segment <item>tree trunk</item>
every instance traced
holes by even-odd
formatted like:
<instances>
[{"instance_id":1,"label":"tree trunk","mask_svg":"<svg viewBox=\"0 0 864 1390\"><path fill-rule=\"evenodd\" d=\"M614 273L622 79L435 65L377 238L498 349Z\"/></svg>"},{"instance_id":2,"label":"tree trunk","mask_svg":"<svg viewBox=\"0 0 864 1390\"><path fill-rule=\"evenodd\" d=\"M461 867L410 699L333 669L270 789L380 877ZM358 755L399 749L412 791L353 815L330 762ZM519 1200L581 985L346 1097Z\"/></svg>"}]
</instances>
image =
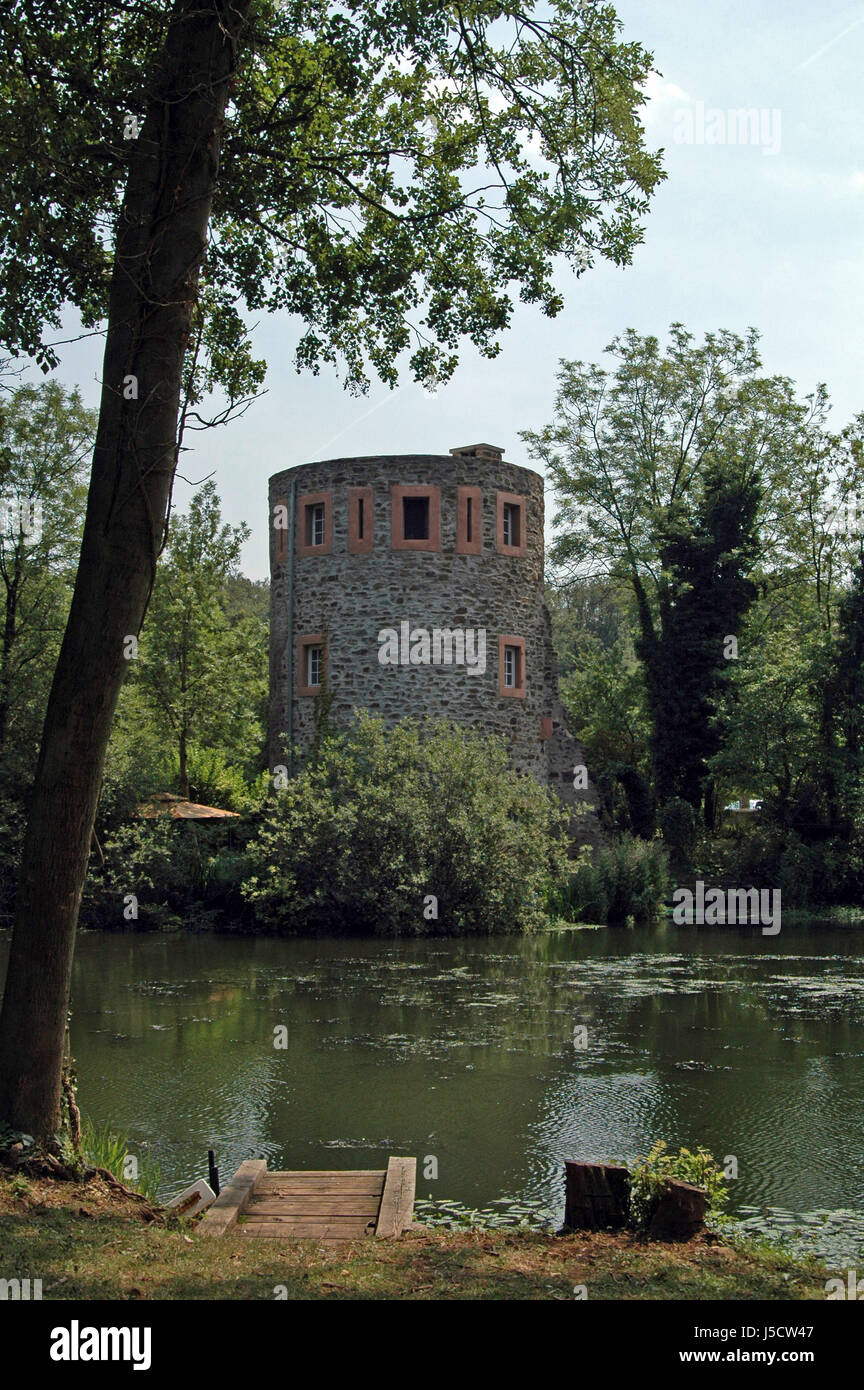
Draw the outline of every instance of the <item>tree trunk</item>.
<instances>
[{"instance_id":1,"label":"tree trunk","mask_svg":"<svg viewBox=\"0 0 864 1390\"><path fill-rule=\"evenodd\" d=\"M629 1220L631 1182L628 1170L621 1165L595 1164L565 1160L565 1207L564 1230L622 1229Z\"/></svg>"},{"instance_id":2,"label":"tree trunk","mask_svg":"<svg viewBox=\"0 0 864 1390\"><path fill-rule=\"evenodd\" d=\"M182 370L211 209L226 102L250 0L176 0L160 60L150 82L146 118L132 151L123 207L119 218L109 302L101 404L80 560L72 604L48 703L25 843L5 993L0 1018L0 1120L45 1142L58 1131L63 1058L75 933L105 755L116 701L126 672L125 639L139 633L152 587L176 460L176 437Z\"/></svg>"},{"instance_id":3,"label":"tree trunk","mask_svg":"<svg viewBox=\"0 0 864 1390\"><path fill-rule=\"evenodd\" d=\"M707 1194L705 1190L683 1181L670 1179L666 1183L658 1198L648 1229L649 1239L663 1241L688 1241L704 1229L704 1220L708 1204Z\"/></svg>"}]
</instances>

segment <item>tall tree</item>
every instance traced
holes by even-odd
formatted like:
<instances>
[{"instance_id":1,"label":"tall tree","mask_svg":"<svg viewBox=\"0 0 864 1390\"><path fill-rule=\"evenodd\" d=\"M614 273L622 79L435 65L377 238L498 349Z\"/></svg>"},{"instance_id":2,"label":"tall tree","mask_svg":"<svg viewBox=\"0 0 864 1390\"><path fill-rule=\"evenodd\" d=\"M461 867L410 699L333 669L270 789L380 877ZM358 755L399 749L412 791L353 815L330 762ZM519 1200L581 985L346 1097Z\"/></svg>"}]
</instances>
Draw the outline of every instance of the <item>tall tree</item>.
<instances>
[{"instance_id":1,"label":"tall tree","mask_svg":"<svg viewBox=\"0 0 864 1390\"><path fill-rule=\"evenodd\" d=\"M16 388L0 408L0 750L8 767L10 740L32 756L68 608L82 528L86 494L85 467L92 445L96 416L84 408L77 392L68 393L54 383Z\"/></svg>"},{"instance_id":2,"label":"tall tree","mask_svg":"<svg viewBox=\"0 0 864 1390\"><path fill-rule=\"evenodd\" d=\"M801 472L808 459L808 431L820 425L825 406L822 393L798 402L791 381L762 377L755 330L743 338L724 330L697 344L681 324L673 324L665 352L653 335L643 338L630 329L607 348L617 363L614 369L574 362L561 363L554 421L540 433L525 432L531 453L548 465L561 504L555 521L562 533L552 550L555 561L578 576L607 577L629 588L637 617L637 651L642 662L653 726L654 769L659 798L682 795L696 807L702 806L708 759L716 749L713 719L726 637L737 638L758 576L784 563Z\"/></svg>"},{"instance_id":3,"label":"tall tree","mask_svg":"<svg viewBox=\"0 0 864 1390\"><path fill-rule=\"evenodd\" d=\"M215 485L209 481L193 496L187 514L173 517L171 532L148 613L135 674L157 728L172 737L176 747L179 791L189 797L189 757L191 745L216 747L233 753L242 765L262 739L261 709L267 678L267 637L264 625L253 617L232 620L224 610L223 587L236 573L242 547L250 532L245 523L235 527L223 523Z\"/></svg>"},{"instance_id":4,"label":"tall tree","mask_svg":"<svg viewBox=\"0 0 864 1390\"><path fill-rule=\"evenodd\" d=\"M642 633L636 647L645 662L652 719L652 746L656 796L661 803L679 797L704 810L706 825L713 826L715 811L713 785L708 776L708 762L722 744L717 701L732 659L737 659L737 646L744 618L758 591L752 578L759 556L756 529L761 493L757 476L730 478L709 464L697 496L691 527L662 536L658 555L665 575L658 597L658 622L651 638Z\"/></svg>"},{"instance_id":5,"label":"tall tree","mask_svg":"<svg viewBox=\"0 0 864 1390\"><path fill-rule=\"evenodd\" d=\"M34 788L0 1028L0 1120L47 1140L58 1125L63 1046L76 920L106 745L125 666L124 645L141 627L163 538L177 453L179 424L200 425L202 395L218 384L233 405L261 383L240 310L288 308L303 319L298 366L343 360L348 386L362 390L370 368L392 383L404 349L418 381L447 377L465 336L491 357L513 310L512 293L554 315L562 304L552 273L559 253L582 269L600 256L625 265L641 235L639 220L660 175L658 158L645 151L639 108L651 58L636 43L621 43L613 7L552 0L545 17L492 0L459 3L302 0L141 0L133 6L96 0L17 0L0 14L1 256L0 345L55 361L46 333L70 300L90 327L107 317L102 399L78 577L48 708Z\"/></svg>"}]
</instances>

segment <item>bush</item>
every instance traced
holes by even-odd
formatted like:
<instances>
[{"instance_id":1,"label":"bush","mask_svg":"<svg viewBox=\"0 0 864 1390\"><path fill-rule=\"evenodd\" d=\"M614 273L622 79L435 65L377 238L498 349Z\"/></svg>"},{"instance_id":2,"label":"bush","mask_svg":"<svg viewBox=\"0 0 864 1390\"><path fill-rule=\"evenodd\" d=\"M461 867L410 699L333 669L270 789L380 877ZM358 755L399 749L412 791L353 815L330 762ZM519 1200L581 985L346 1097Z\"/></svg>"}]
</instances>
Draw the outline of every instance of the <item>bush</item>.
<instances>
[{"instance_id":1,"label":"bush","mask_svg":"<svg viewBox=\"0 0 864 1390\"><path fill-rule=\"evenodd\" d=\"M676 797L668 801L661 807L658 818L661 832L665 843L672 852L690 862L695 851L698 838L698 825L696 811L688 801Z\"/></svg>"},{"instance_id":2,"label":"bush","mask_svg":"<svg viewBox=\"0 0 864 1390\"><path fill-rule=\"evenodd\" d=\"M286 932L318 934L355 933L456 934L530 929L546 921L543 906L548 882L566 874L565 814L553 794L531 777L514 772L501 742L439 720L421 725L409 720L386 732L382 721L361 712L350 732L324 737L315 758L279 794L248 850L250 873L242 889L261 926Z\"/></svg>"},{"instance_id":3,"label":"bush","mask_svg":"<svg viewBox=\"0 0 864 1390\"><path fill-rule=\"evenodd\" d=\"M592 855L589 849L583 850L571 869L568 881L561 887L553 886L548 897L548 911L573 922L593 922L621 924L631 919L637 922L651 921L660 914L668 889L668 859L659 841L646 841L625 834L620 840Z\"/></svg>"},{"instance_id":4,"label":"bush","mask_svg":"<svg viewBox=\"0 0 864 1390\"><path fill-rule=\"evenodd\" d=\"M631 1182L630 1219L635 1229L644 1232L649 1226L666 1183L671 1179L687 1182L705 1190L708 1196L708 1214L718 1223L726 1219L723 1210L729 1195L723 1169L708 1151L702 1148L692 1151L682 1147L676 1155L668 1154L666 1143L661 1140L656 1143L647 1156L638 1158L630 1170Z\"/></svg>"},{"instance_id":5,"label":"bush","mask_svg":"<svg viewBox=\"0 0 864 1390\"><path fill-rule=\"evenodd\" d=\"M175 820L168 815L131 820L107 836L103 844L105 865L88 873L82 904L82 925L109 930L161 929L166 927L219 925L212 917L244 912L245 905L238 889L246 867L242 852L225 845L227 835L232 832L225 823L205 824ZM132 909L127 900L130 893L137 899L137 916L126 916Z\"/></svg>"}]
</instances>

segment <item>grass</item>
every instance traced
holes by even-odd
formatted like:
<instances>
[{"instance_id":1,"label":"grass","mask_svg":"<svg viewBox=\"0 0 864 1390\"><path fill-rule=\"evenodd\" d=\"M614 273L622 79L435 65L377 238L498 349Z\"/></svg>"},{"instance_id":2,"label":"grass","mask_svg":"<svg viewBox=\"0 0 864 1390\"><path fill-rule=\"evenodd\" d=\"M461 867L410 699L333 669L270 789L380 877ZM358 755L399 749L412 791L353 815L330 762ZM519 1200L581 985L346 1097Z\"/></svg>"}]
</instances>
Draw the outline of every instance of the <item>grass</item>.
<instances>
[{"instance_id":1,"label":"grass","mask_svg":"<svg viewBox=\"0 0 864 1390\"><path fill-rule=\"evenodd\" d=\"M112 1299L271 1300L279 1296L305 1300L574 1300L576 1286L586 1286L588 1299L641 1300L776 1300L825 1299L826 1270L816 1260L801 1260L764 1242L724 1241L708 1236L683 1245L646 1244L629 1233L581 1233L560 1237L527 1232L414 1230L391 1242L366 1239L333 1249L306 1242L251 1240L241 1235L206 1240L196 1235L196 1222L164 1216L111 1190L100 1178L86 1183L61 1183L14 1176L0 1178L0 1271L5 1278L42 1278L44 1299Z\"/></svg>"},{"instance_id":2,"label":"grass","mask_svg":"<svg viewBox=\"0 0 864 1390\"><path fill-rule=\"evenodd\" d=\"M107 1169L121 1182L137 1191L154 1203L158 1202L158 1196L162 1180L160 1167L146 1155L139 1159L129 1153L128 1136L115 1133L107 1122L99 1129L89 1119L84 1122L82 1134L82 1147L87 1160L91 1165ZM129 1171L130 1161L134 1168L134 1172Z\"/></svg>"}]
</instances>

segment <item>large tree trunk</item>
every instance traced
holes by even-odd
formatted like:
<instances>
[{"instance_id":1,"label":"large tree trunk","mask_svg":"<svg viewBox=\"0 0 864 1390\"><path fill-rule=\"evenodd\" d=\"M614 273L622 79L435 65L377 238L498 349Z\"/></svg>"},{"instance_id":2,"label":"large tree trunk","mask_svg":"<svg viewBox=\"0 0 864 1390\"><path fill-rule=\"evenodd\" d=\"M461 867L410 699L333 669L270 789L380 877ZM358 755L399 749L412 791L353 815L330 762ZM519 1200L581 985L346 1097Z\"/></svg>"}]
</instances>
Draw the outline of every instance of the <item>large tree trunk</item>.
<instances>
[{"instance_id":1,"label":"large tree trunk","mask_svg":"<svg viewBox=\"0 0 864 1390\"><path fill-rule=\"evenodd\" d=\"M73 599L51 691L36 772L17 900L16 919L0 1023L0 1121L47 1141L58 1129L62 1067L75 933L107 743L117 698L126 672L125 639L139 633L151 592L176 459L176 437L182 369L211 209L226 101L250 0L176 0L158 67L152 76L146 117L133 151L118 230L109 305L101 403L81 555Z\"/></svg>"}]
</instances>

